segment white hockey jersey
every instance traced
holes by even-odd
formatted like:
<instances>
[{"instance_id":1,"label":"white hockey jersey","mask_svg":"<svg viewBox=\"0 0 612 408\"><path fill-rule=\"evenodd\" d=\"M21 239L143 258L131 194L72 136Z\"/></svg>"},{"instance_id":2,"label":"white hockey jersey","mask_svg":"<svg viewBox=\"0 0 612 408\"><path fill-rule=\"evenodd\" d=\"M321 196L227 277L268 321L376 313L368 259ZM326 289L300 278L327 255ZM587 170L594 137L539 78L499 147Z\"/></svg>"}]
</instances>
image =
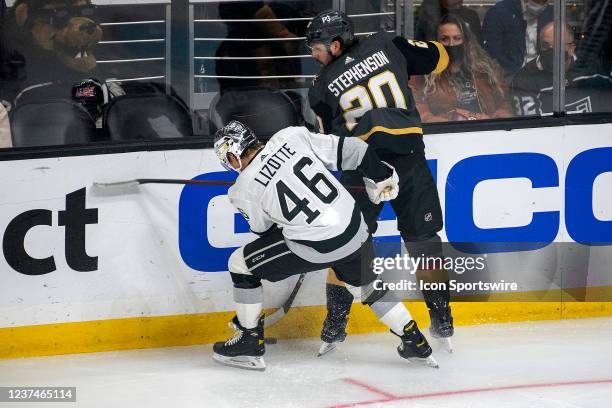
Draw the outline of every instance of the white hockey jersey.
<instances>
[{"instance_id":1,"label":"white hockey jersey","mask_svg":"<svg viewBox=\"0 0 612 408\"><path fill-rule=\"evenodd\" d=\"M360 211L353 198L328 170L353 170L359 166L368 148L367 144L356 138L340 138L334 135L314 134L303 127L290 127L277 132L241 173L235 183L229 190L229 200L246 218L253 232L261 234L276 226L281 228L287 245L292 252L309 262L326 263L341 259L357 251L367 239L368 232Z\"/></svg>"}]
</instances>

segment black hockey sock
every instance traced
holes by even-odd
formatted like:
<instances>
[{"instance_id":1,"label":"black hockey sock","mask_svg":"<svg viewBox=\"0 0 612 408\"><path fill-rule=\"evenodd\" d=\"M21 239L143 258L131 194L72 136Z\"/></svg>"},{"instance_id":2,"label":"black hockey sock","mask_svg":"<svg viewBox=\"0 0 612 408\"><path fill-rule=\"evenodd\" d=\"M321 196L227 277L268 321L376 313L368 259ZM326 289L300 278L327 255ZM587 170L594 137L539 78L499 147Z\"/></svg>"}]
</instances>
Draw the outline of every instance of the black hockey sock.
<instances>
[{"instance_id":1,"label":"black hockey sock","mask_svg":"<svg viewBox=\"0 0 612 408\"><path fill-rule=\"evenodd\" d=\"M354 297L346 287L328 283L326 285L327 307L327 315L322 328L321 336L321 340L327 343L340 342L344 340L346 336L347 317L349 313Z\"/></svg>"},{"instance_id":2,"label":"black hockey sock","mask_svg":"<svg viewBox=\"0 0 612 408\"><path fill-rule=\"evenodd\" d=\"M334 316L334 319L345 319L349 313L354 297L346 287L338 285L327 283L326 288L327 307L328 315Z\"/></svg>"},{"instance_id":3,"label":"black hockey sock","mask_svg":"<svg viewBox=\"0 0 612 408\"><path fill-rule=\"evenodd\" d=\"M429 309L437 309L441 307L445 307L449 305L450 299L450 294L449 281L444 282L444 289L424 290L422 292L423 298L426 304Z\"/></svg>"}]
</instances>

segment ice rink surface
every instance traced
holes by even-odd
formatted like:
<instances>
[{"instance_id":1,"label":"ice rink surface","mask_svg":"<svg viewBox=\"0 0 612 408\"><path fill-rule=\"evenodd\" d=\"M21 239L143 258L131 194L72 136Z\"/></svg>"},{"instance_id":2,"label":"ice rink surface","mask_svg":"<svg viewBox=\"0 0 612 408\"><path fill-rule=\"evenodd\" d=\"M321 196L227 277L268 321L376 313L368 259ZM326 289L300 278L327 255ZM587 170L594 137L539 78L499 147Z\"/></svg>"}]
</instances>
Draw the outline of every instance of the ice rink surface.
<instances>
[{"instance_id":1,"label":"ice rink surface","mask_svg":"<svg viewBox=\"0 0 612 408\"><path fill-rule=\"evenodd\" d=\"M455 353L447 354L436 341L431 341L440 369L412 365L398 356L395 349L400 341L389 333L350 336L338 349L321 358L314 357L319 345L318 339L279 340L278 344L267 346L265 372L248 371L222 366L211 360L211 345L6 360L0 360L0 386L77 386L77 403L0 403L7 407L71 407L99 408L283 407L493 407L612 408L612 318L594 319L532 322L458 327L454 339Z\"/></svg>"}]
</instances>

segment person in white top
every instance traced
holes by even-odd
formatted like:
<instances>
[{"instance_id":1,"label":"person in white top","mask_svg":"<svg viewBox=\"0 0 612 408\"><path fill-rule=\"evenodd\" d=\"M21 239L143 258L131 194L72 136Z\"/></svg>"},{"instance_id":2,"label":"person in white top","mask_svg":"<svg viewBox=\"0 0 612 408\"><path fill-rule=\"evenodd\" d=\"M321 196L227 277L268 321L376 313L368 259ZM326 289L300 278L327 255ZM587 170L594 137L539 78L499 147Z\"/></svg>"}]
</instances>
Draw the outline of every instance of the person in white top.
<instances>
[{"instance_id":1,"label":"person in white top","mask_svg":"<svg viewBox=\"0 0 612 408\"><path fill-rule=\"evenodd\" d=\"M240 174L228 193L230 201L249 223L250 229L261 237L235 251L229 258L228 267L233 283L236 315L231 322L237 333L227 341L215 343L213 347L213 359L225 365L261 370L265 369L264 318L262 314L263 291L261 280L278 281L294 275L333 267L341 280L354 290L361 290L363 303L369 305L378 317L402 340L398 350L400 357L438 367L429 345L402 302L383 300L386 291L374 290L372 283L375 277L369 266L362 270L362 265L371 265L372 250L370 237L362 215L351 195L333 176L328 170L359 170L363 173L366 192L374 203L391 200L398 195L398 178L394 168L380 160L372 148L359 139L312 133L304 127L290 127L277 132L264 146L247 126L237 121L231 121L215 134L214 149L223 166Z\"/></svg>"}]
</instances>

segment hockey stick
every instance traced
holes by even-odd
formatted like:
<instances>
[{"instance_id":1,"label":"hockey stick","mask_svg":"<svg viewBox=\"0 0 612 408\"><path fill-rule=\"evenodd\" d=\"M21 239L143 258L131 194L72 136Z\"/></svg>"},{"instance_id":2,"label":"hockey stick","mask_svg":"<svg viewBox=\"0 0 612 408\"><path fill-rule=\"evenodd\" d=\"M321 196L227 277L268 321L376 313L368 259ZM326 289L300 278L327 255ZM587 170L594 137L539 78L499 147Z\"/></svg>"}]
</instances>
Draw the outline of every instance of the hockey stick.
<instances>
[{"instance_id":1,"label":"hockey stick","mask_svg":"<svg viewBox=\"0 0 612 408\"><path fill-rule=\"evenodd\" d=\"M299 277L292 291L287 299L283 305L274 312L268 316L264 320L264 327L269 327L275 323L287 314L301 286L306 274L302 272ZM265 344L276 344L278 340L274 337L265 337ZM232 327L236 328L235 326Z\"/></svg>"},{"instance_id":2,"label":"hockey stick","mask_svg":"<svg viewBox=\"0 0 612 408\"><path fill-rule=\"evenodd\" d=\"M287 314L301 286L306 274L302 272L299 277L291 293L283 305L273 313L266 317L264 321L265 328L272 325L278 321L281 318Z\"/></svg>"},{"instance_id":3,"label":"hockey stick","mask_svg":"<svg viewBox=\"0 0 612 408\"><path fill-rule=\"evenodd\" d=\"M93 187L106 190L132 188L142 184L169 184L190 185L213 186L231 186L235 183L234 181L216 180L202 180L180 179L160 179L143 178L139 179L136 179L113 182L93 182ZM365 186L344 186L347 190L357 192L365 191Z\"/></svg>"},{"instance_id":4,"label":"hockey stick","mask_svg":"<svg viewBox=\"0 0 612 408\"><path fill-rule=\"evenodd\" d=\"M143 178L141 179L136 179L114 182L93 182L94 187L102 189L125 188L135 187L141 184L169 184L192 185L215 186L230 186L234 184L234 181L216 180L201 180L179 179L157 179Z\"/></svg>"}]
</instances>

